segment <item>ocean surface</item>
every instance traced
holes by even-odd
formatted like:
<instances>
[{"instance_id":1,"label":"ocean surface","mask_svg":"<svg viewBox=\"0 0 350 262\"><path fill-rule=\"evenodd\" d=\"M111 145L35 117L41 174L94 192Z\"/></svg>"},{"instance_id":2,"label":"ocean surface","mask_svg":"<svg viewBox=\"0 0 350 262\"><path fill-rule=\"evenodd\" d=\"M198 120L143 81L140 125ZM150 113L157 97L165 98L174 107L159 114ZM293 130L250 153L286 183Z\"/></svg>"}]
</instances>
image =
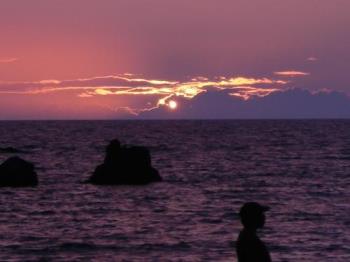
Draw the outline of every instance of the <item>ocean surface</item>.
<instances>
[{"instance_id":1,"label":"ocean surface","mask_svg":"<svg viewBox=\"0 0 350 262\"><path fill-rule=\"evenodd\" d=\"M0 188L0 261L236 261L234 244L241 227L238 217L238 210L245 201L257 201L272 208L267 214L266 226L259 234L269 247L273 261L305 261L309 262L330 261L350 261L350 120L231 121L44 121L0 122L0 147L13 147L21 151L17 155L36 164L40 183L38 187L20 189ZM164 182L143 186L95 186L82 183L103 160L105 147L114 137L126 144L148 146L151 151L153 164L164 178ZM1 162L14 154L0 152Z\"/></svg>"}]
</instances>

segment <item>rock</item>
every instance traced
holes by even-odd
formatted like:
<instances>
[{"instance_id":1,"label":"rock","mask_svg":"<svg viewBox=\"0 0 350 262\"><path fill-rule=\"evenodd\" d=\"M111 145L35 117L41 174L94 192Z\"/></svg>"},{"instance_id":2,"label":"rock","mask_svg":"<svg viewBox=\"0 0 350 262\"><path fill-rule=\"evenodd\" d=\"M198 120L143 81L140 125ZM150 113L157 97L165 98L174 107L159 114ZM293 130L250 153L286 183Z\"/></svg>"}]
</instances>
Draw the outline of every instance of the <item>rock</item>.
<instances>
[{"instance_id":1,"label":"rock","mask_svg":"<svg viewBox=\"0 0 350 262\"><path fill-rule=\"evenodd\" d=\"M11 147L0 147L0 152L7 153L20 153L21 151L15 148Z\"/></svg>"},{"instance_id":2,"label":"rock","mask_svg":"<svg viewBox=\"0 0 350 262\"><path fill-rule=\"evenodd\" d=\"M22 159L18 157L12 157L3 162L0 166L0 187L23 187L38 186L38 180L37 175L34 169L34 165L33 164Z\"/></svg>"},{"instance_id":3,"label":"rock","mask_svg":"<svg viewBox=\"0 0 350 262\"><path fill-rule=\"evenodd\" d=\"M90 183L98 185L144 185L149 183L163 181L156 169L151 166L151 156L149 150L145 147L138 146L128 147L122 147L118 140L113 140L108 146L106 150L106 155L104 163L96 167L95 171L88 181Z\"/></svg>"}]
</instances>

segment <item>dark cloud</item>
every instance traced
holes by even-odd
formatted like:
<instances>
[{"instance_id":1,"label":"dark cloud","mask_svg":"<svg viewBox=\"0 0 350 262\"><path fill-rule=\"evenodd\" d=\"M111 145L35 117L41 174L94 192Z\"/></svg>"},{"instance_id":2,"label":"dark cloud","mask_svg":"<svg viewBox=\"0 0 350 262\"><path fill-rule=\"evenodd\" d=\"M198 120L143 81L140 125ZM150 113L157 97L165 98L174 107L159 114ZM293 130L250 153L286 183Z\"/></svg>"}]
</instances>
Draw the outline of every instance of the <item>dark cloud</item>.
<instances>
[{"instance_id":1,"label":"dark cloud","mask_svg":"<svg viewBox=\"0 0 350 262\"><path fill-rule=\"evenodd\" d=\"M146 119L236 119L256 119L266 119L317 118L350 118L350 99L346 94L338 92L324 92L312 93L309 91L301 89L291 89L286 91L278 91L264 97L253 97L248 100L242 100L241 98L230 96L227 91L210 91L202 93L190 100L173 98L178 101L179 106L177 111L171 111L165 106L146 112L140 113L139 118Z\"/></svg>"}]
</instances>

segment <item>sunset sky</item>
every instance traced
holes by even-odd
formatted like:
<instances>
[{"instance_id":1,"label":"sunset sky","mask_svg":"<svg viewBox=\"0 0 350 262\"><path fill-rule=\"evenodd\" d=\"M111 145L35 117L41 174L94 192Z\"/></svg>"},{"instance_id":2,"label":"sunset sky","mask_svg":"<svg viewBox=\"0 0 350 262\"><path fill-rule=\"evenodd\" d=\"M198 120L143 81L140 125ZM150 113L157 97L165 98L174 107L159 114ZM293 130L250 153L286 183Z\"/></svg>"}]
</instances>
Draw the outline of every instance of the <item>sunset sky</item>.
<instances>
[{"instance_id":1,"label":"sunset sky","mask_svg":"<svg viewBox=\"0 0 350 262\"><path fill-rule=\"evenodd\" d=\"M106 119L135 117L160 108L167 108L159 118L169 118L185 104L189 107L195 106L190 102L207 93L224 93L234 101L238 99L245 101L296 88L310 90L312 95L319 91L338 91L350 95L350 78L348 72L350 68L350 0L203 0L197 1L175 0L1 0L0 5L0 119ZM222 100L215 100L210 108L215 112L215 103L220 104ZM217 111L219 119L222 111Z\"/></svg>"}]
</instances>

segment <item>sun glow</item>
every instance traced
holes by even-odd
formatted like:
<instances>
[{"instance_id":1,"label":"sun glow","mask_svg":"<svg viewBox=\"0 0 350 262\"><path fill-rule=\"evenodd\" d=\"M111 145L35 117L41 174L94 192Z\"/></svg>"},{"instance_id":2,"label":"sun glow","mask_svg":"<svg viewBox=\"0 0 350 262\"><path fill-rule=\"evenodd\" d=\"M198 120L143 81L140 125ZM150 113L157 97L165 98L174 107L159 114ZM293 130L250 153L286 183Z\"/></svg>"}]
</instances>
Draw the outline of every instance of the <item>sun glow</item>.
<instances>
[{"instance_id":1,"label":"sun glow","mask_svg":"<svg viewBox=\"0 0 350 262\"><path fill-rule=\"evenodd\" d=\"M173 110L175 110L177 107L178 106L176 101L172 100L170 100L168 104L169 108Z\"/></svg>"}]
</instances>

